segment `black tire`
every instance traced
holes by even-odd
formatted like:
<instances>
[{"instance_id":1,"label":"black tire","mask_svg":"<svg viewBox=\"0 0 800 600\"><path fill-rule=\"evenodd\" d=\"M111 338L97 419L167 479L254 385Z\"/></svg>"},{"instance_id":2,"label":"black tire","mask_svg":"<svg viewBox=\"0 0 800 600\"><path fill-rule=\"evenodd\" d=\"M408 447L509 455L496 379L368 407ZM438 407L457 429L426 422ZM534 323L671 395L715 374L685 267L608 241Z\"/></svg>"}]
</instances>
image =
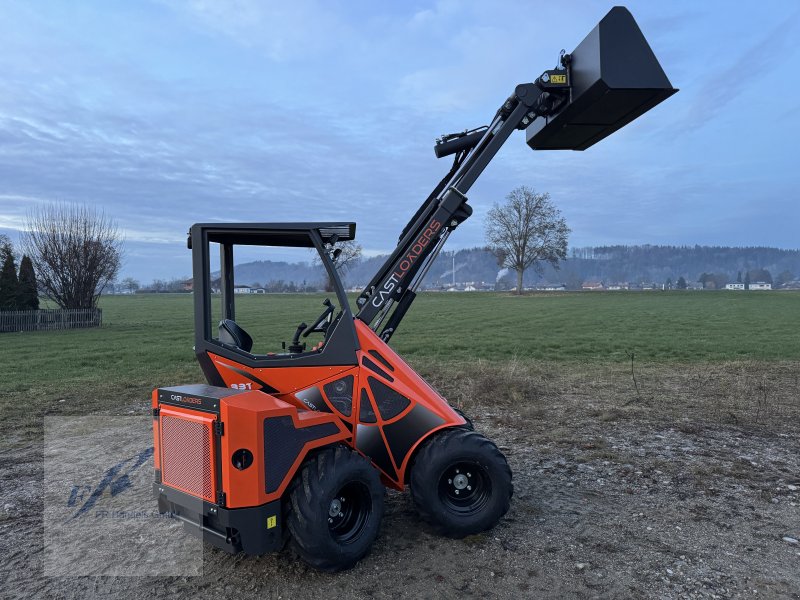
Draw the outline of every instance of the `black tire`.
<instances>
[{"instance_id":1,"label":"black tire","mask_svg":"<svg viewBox=\"0 0 800 600\"><path fill-rule=\"evenodd\" d=\"M365 459L353 451L343 447L323 449L307 460L291 485L288 497L287 527L291 536L290 546L299 557L315 569L332 572L350 568L367 554L378 533L384 510L384 489L376 469Z\"/></svg>"},{"instance_id":2,"label":"black tire","mask_svg":"<svg viewBox=\"0 0 800 600\"><path fill-rule=\"evenodd\" d=\"M458 415L465 419L466 423L457 427L471 431L475 430L474 424L470 417L469 417L460 409L455 407L451 407Z\"/></svg>"},{"instance_id":3,"label":"black tire","mask_svg":"<svg viewBox=\"0 0 800 600\"><path fill-rule=\"evenodd\" d=\"M511 471L504 456L494 444L478 433L460 428L454 428L437 432L418 452L413 463L410 478L411 495L421 517L433 526L438 533L453 538L461 538L493 528L509 508L513 490Z\"/></svg>"}]
</instances>

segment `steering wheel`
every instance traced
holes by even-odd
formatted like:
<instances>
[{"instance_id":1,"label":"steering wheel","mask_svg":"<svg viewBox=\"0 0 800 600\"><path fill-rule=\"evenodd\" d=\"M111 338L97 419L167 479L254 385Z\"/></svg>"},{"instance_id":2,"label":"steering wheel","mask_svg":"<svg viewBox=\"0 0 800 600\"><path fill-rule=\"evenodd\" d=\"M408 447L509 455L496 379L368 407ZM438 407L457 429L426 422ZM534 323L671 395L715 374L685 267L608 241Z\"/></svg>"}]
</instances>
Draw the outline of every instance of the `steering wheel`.
<instances>
[{"instance_id":1,"label":"steering wheel","mask_svg":"<svg viewBox=\"0 0 800 600\"><path fill-rule=\"evenodd\" d=\"M329 298L326 298L323 303L326 307L323 312L313 324L302 332L302 337L306 337L314 332L324 332L327 330L328 324L322 327L323 322L328 320L335 310L335 307L332 303Z\"/></svg>"}]
</instances>

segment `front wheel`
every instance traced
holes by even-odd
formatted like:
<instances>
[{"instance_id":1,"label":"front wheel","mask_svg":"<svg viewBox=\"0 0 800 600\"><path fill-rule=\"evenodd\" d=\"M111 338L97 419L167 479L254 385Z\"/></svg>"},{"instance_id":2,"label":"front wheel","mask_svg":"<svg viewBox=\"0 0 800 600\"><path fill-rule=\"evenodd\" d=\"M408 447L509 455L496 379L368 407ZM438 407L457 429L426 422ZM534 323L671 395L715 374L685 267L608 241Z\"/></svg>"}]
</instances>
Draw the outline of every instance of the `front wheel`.
<instances>
[{"instance_id":1,"label":"front wheel","mask_svg":"<svg viewBox=\"0 0 800 600\"><path fill-rule=\"evenodd\" d=\"M410 484L413 501L421 517L428 522L440 533L449 537L460 538L492 528L508 510L513 492L512 474L505 458L496 445L478 433L460 428L455 428L436 433L418 452L411 470Z\"/></svg>"},{"instance_id":2,"label":"front wheel","mask_svg":"<svg viewBox=\"0 0 800 600\"><path fill-rule=\"evenodd\" d=\"M378 533L383 513L384 489L377 472L368 461L353 451L343 447L324 449L308 460L295 478L288 496L287 526L291 536L291 548L309 565L321 571L339 571L351 567L367 554Z\"/></svg>"}]
</instances>

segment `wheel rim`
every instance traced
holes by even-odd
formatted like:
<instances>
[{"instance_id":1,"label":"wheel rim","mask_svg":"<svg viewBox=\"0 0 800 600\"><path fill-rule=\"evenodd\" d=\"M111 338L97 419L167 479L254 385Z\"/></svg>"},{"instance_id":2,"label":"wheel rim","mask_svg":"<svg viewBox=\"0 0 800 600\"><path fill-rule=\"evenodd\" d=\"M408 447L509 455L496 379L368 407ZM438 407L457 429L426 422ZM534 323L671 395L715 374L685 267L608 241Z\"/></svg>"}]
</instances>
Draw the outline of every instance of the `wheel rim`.
<instances>
[{"instance_id":1,"label":"wheel rim","mask_svg":"<svg viewBox=\"0 0 800 600\"><path fill-rule=\"evenodd\" d=\"M328 506L328 525L331 535L335 541L341 544L348 544L354 542L362 533L372 512L372 502L369 489L366 485L360 482L350 482L341 488L331 500Z\"/></svg>"},{"instance_id":2,"label":"wheel rim","mask_svg":"<svg viewBox=\"0 0 800 600\"><path fill-rule=\"evenodd\" d=\"M476 513L483 509L491 495L491 481L485 468L475 462L461 461L452 464L445 469L438 483L438 491L439 497L444 506L451 511L463 515L467 515Z\"/></svg>"}]
</instances>

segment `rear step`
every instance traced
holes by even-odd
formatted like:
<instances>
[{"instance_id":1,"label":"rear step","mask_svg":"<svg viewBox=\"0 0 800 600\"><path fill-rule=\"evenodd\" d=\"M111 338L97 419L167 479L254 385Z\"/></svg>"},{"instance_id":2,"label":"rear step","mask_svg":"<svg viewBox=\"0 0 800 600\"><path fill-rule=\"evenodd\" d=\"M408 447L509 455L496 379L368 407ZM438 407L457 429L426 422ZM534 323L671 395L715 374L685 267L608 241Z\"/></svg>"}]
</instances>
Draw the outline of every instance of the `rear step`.
<instances>
[{"instance_id":1,"label":"rear step","mask_svg":"<svg viewBox=\"0 0 800 600\"><path fill-rule=\"evenodd\" d=\"M197 520L184 515L172 513L174 517L182 521L184 526L184 530L196 537L220 549L233 554L241 550L241 542L240 544L238 533L232 536L224 534L201 523Z\"/></svg>"},{"instance_id":2,"label":"rear step","mask_svg":"<svg viewBox=\"0 0 800 600\"><path fill-rule=\"evenodd\" d=\"M280 550L285 543L285 539L280 500L253 507L233 509L228 509L207 502L163 484L154 483L153 492L158 501L159 513L168 514L182 521L187 532L220 549L230 553L242 551L250 555L258 555Z\"/></svg>"}]
</instances>

